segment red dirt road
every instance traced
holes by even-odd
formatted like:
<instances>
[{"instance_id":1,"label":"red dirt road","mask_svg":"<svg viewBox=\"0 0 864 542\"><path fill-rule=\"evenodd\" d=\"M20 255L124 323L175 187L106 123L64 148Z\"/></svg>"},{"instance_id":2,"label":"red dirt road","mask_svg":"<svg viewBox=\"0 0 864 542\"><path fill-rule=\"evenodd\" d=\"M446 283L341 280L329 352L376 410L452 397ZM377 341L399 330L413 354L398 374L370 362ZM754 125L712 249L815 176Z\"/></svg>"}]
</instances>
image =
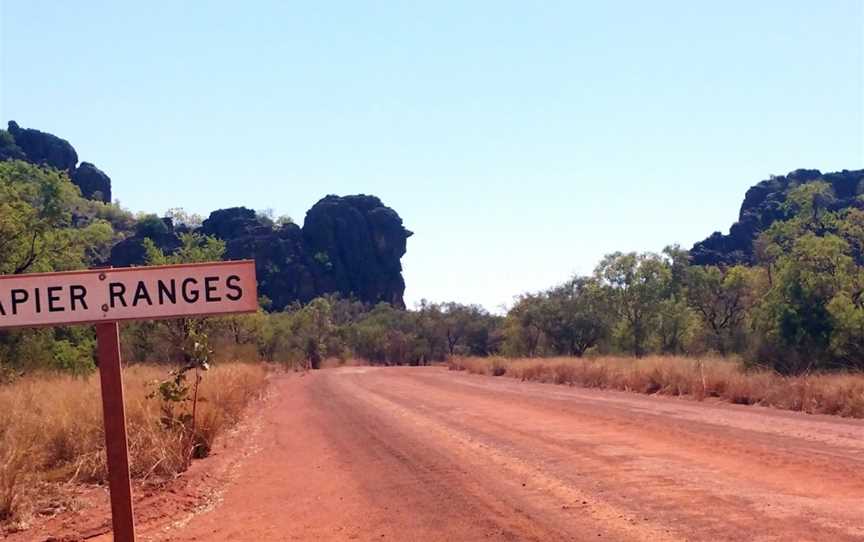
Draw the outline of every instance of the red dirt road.
<instances>
[{"instance_id":1,"label":"red dirt road","mask_svg":"<svg viewBox=\"0 0 864 542\"><path fill-rule=\"evenodd\" d=\"M172 522L165 519L141 526L141 540L158 541L390 540L394 541L527 540L737 540L864 540L864 422L747 407L565 387L449 372L439 368L346 368L275 378L272 396L254 419L253 453L234 464L218 503L209 510Z\"/></svg>"}]
</instances>

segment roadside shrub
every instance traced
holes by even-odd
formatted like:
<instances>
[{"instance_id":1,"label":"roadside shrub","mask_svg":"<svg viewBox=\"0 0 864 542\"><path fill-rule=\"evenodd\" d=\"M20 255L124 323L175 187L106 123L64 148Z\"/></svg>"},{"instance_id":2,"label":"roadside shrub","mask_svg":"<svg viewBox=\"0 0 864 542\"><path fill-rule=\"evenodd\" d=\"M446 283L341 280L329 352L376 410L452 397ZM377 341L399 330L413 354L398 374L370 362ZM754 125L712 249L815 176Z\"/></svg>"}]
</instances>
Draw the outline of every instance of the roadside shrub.
<instances>
[{"instance_id":1,"label":"roadside shrub","mask_svg":"<svg viewBox=\"0 0 864 542\"><path fill-rule=\"evenodd\" d=\"M0 521L26 519L38 503L55 496L61 483L72 481L88 483L106 483L107 477L98 374L83 377L49 374L32 374L0 387ZM147 398L155 382L165 377L168 368L153 366L132 366L124 370L124 385L126 393L126 409L131 475L138 479L173 476L188 467L188 444L183 433L166 427L161 421L162 412L160 401ZM263 364L236 364L217 365L201 383L200 394L203 399L198 406L198 438L209 447L225 429L239 420L246 405L260 395L266 383L266 373Z\"/></svg>"},{"instance_id":2,"label":"roadside shrub","mask_svg":"<svg viewBox=\"0 0 864 542\"><path fill-rule=\"evenodd\" d=\"M757 370L725 358L690 358L678 356L653 356L641 358L608 356L592 358L452 358L447 362L450 370L463 370L476 374L500 376L504 375L526 381L618 390L641 393L689 397L700 401L710 397L736 404L766 406L815 414L825 414L864 418L864 375L855 373L821 374L786 376L765 370Z\"/></svg>"},{"instance_id":3,"label":"roadside shrub","mask_svg":"<svg viewBox=\"0 0 864 542\"><path fill-rule=\"evenodd\" d=\"M492 376L502 376L506 374L507 370L506 366L501 360L496 358L491 360L489 366L489 371Z\"/></svg>"}]
</instances>

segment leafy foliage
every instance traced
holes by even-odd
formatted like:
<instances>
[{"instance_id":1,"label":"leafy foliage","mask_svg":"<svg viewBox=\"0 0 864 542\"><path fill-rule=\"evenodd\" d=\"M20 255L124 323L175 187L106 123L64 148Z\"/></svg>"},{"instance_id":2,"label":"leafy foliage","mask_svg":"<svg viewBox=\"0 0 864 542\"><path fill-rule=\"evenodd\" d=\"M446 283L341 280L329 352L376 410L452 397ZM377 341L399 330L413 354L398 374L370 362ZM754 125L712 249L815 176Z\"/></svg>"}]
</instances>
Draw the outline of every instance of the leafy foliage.
<instances>
[{"instance_id":1,"label":"leafy foliage","mask_svg":"<svg viewBox=\"0 0 864 542\"><path fill-rule=\"evenodd\" d=\"M197 413L199 402L199 389L202 379L201 372L209 370L209 362L213 353L210 347L207 335L193 329L187 339L188 343L184 349L188 354L188 362L180 367L170 372L169 378L155 384L155 390L147 397L151 399L158 397L161 402L161 423L168 431L179 431L186 443L188 460L205 457L210 451L209 442L197 432ZM193 376L191 387L187 381L190 372ZM185 406L191 403L191 411Z\"/></svg>"},{"instance_id":2,"label":"leafy foliage","mask_svg":"<svg viewBox=\"0 0 864 542\"><path fill-rule=\"evenodd\" d=\"M73 210L86 205L78 190L64 174L20 161L0 162L0 274L19 274L29 272L66 270L86 266L96 256L105 252L113 239L113 230L110 223L103 219L78 216L73 217Z\"/></svg>"},{"instance_id":3,"label":"leafy foliage","mask_svg":"<svg viewBox=\"0 0 864 542\"><path fill-rule=\"evenodd\" d=\"M660 305L671 279L671 272L668 265L658 255L649 253L635 254L612 253L603 259L594 273L606 287L613 301L612 306L619 318L616 332L620 340L638 357L646 354L650 330L656 326L660 311Z\"/></svg>"},{"instance_id":4,"label":"leafy foliage","mask_svg":"<svg viewBox=\"0 0 864 542\"><path fill-rule=\"evenodd\" d=\"M77 269L97 264L104 260L116 236L112 221L120 216L112 206L82 199L78 189L64 173L16 160L0 161L0 274L16 274ZM94 339L92 329L74 328L15 330L0 333L0 372L9 375L35 368L59 370L80 374L92 371L95 366L93 359Z\"/></svg>"}]
</instances>

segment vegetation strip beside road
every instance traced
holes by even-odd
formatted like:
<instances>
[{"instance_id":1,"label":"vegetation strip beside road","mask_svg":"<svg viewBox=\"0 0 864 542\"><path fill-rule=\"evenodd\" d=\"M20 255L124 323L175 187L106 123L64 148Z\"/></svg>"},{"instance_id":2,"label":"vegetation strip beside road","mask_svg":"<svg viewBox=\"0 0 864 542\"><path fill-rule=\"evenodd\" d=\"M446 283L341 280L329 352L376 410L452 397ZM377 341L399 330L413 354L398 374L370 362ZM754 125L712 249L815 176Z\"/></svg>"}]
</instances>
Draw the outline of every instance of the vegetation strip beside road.
<instances>
[{"instance_id":1,"label":"vegetation strip beside road","mask_svg":"<svg viewBox=\"0 0 864 542\"><path fill-rule=\"evenodd\" d=\"M69 483L88 484L106 484L107 476L98 374L85 377L34 375L0 387L0 532L25 527L39 512L51 514L75 507L65 494ZM131 476L137 481L158 481L168 479L187 469L193 458L206 456L216 437L238 422L246 405L262 393L266 383L266 370L262 364L235 364L222 364L213 369L201 383L196 418L192 419L191 382L181 382L178 389L164 367L138 365L127 368L124 375ZM172 397L159 393L160 387L171 386Z\"/></svg>"},{"instance_id":2,"label":"vegetation strip beside road","mask_svg":"<svg viewBox=\"0 0 864 542\"><path fill-rule=\"evenodd\" d=\"M725 359L651 356L643 358L619 357L577 358L551 358L453 357L448 362L448 367L453 370L493 376L506 376L523 380L652 394L689 397L700 401L710 397L738 404L759 405L814 414L827 414L847 417L864 418L864 375L858 373L787 376L765 371L744 371L738 363Z\"/></svg>"}]
</instances>

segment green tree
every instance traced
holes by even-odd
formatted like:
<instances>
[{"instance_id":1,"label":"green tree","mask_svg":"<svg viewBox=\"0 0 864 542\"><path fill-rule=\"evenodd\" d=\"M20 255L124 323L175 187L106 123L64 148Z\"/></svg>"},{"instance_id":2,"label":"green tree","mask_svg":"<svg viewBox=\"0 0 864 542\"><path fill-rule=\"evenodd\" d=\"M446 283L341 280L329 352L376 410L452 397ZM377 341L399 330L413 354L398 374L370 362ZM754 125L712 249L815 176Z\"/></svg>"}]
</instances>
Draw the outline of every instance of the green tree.
<instances>
[{"instance_id":1,"label":"green tree","mask_svg":"<svg viewBox=\"0 0 864 542\"><path fill-rule=\"evenodd\" d=\"M692 266L687 271L687 302L696 312L709 335L709 347L725 355L734 347L734 343L754 302L753 283L754 271L740 265L725 269L714 266Z\"/></svg>"},{"instance_id":2,"label":"green tree","mask_svg":"<svg viewBox=\"0 0 864 542\"><path fill-rule=\"evenodd\" d=\"M790 191L783 206L786 211L792 216L793 220L798 220L801 224L812 228L820 226L820 219L827 215L832 204L836 199L833 189L829 183L822 181L818 181L804 184Z\"/></svg>"},{"instance_id":3,"label":"green tree","mask_svg":"<svg viewBox=\"0 0 864 542\"><path fill-rule=\"evenodd\" d=\"M172 253L167 254L149 237L144 239L143 243L146 255L145 260L148 265L159 265L221 261L225 251L225 242L212 236L206 236L195 233L184 233L180 235L181 246Z\"/></svg>"},{"instance_id":4,"label":"green tree","mask_svg":"<svg viewBox=\"0 0 864 542\"><path fill-rule=\"evenodd\" d=\"M670 267L657 255L652 253L624 253L616 252L605 257L595 271L595 276L607 287L611 301L611 305L619 317L619 336L624 344L635 356L640 357L645 354L649 337L655 331L661 302L665 298L671 277Z\"/></svg>"},{"instance_id":5,"label":"green tree","mask_svg":"<svg viewBox=\"0 0 864 542\"><path fill-rule=\"evenodd\" d=\"M452 302L440 304L441 322L441 329L446 346L448 355L454 355L461 354L466 355L477 354L476 350L488 351L490 347L488 341L491 323L489 313L483 308L477 305L468 305Z\"/></svg>"},{"instance_id":6,"label":"green tree","mask_svg":"<svg viewBox=\"0 0 864 542\"><path fill-rule=\"evenodd\" d=\"M596 278L576 277L565 284L549 291L540 305L541 328L549 346L555 354L563 354L581 357L588 350L607 337L614 322L610 315L610 303L609 292L605 290Z\"/></svg>"},{"instance_id":7,"label":"green tree","mask_svg":"<svg viewBox=\"0 0 864 542\"><path fill-rule=\"evenodd\" d=\"M657 317L655 329L656 347L660 352L668 354L681 354L687 350L698 329L698 321L693 312L687 304L686 295L687 288L686 279L689 266L689 252L676 245L671 245L664 248L661 258L664 262L669 271L667 280L657 308Z\"/></svg>"},{"instance_id":8,"label":"green tree","mask_svg":"<svg viewBox=\"0 0 864 542\"><path fill-rule=\"evenodd\" d=\"M172 253L167 254L148 237L143 240L147 265L158 265L207 262L221 260L225 250L225 242L214 237L206 236L195 233L186 233L180 235L181 246ZM203 318L183 318L174 320L166 320L158 325L166 331L168 344L172 347L171 356L175 361L192 362L195 357L196 348L194 344L206 337L214 325L213 319Z\"/></svg>"},{"instance_id":9,"label":"green tree","mask_svg":"<svg viewBox=\"0 0 864 542\"><path fill-rule=\"evenodd\" d=\"M322 360L332 354L337 353L333 351L338 349L338 344L333 339L334 326L332 320L332 310L328 299L318 297L297 312L293 332L298 339L309 369L320 369Z\"/></svg>"},{"instance_id":10,"label":"green tree","mask_svg":"<svg viewBox=\"0 0 864 542\"><path fill-rule=\"evenodd\" d=\"M659 301L654 329L656 349L665 354L682 354L688 352L694 338L698 333L698 319L681 295L672 295Z\"/></svg>"},{"instance_id":11,"label":"green tree","mask_svg":"<svg viewBox=\"0 0 864 542\"><path fill-rule=\"evenodd\" d=\"M346 338L351 349L356 355L373 363L391 365L407 363L412 365L428 362L430 358L429 346L418 325L419 319L417 314L393 307L386 303L380 303L346 329Z\"/></svg>"},{"instance_id":12,"label":"green tree","mask_svg":"<svg viewBox=\"0 0 864 542\"><path fill-rule=\"evenodd\" d=\"M543 296L534 294L523 294L517 298L515 305L509 310L504 322L504 350L508 355L534 357L540 353L543 339Z\"/></svg>"},{"instance_id":13,"label":"green tree","mask_svg":"<svg viewBox=\"0 0 864 542\"><path fill-rule=\"evenodd\" d=\"M75 269L89 266L94 255L104 252L113 239L113 231L110 224L104 220L81 217L79 222L73 222L73 210L83 201L78 190L63 173L18 161L0 162L0 274L15 274Z\"/></svg>"},{"instance_id":14,"label":"green tree","mask_svg":"<svg viewBox=\"0 0 864 542\"><path fill-rule=\"evenodd\" d=\"M204 220L201 215L187 212L186 210L180 207L169 208L165 213L165 217L171 220L175 226L182 226L191 229L200 228Z\"/></svg>"},{"instance_id":15,"label":"green tree","mask_svg":"<svg viewBox=\"0 0 864 542\"><path fill-rule=\"evenodd\" d=\"M770 289L760 305L757 323L763 340L758 356L771 363L775 369L784 373L797 373L831 365L829 348L835 324L828 306L836 296L841 296L834 306L837 314L849 314L842 308L842 299L846 294L846 290L858 274L848 243L836 235L830 234L820 237L810 232L795 240L790 252L777 259L775 275Z\"/></svg>"},{"instance_id":16,"label":"green tree","mask_svg":"<svg viewBox=\"0 0 864 542\"><path fill-rule=\"evenodd\" d=\"M444 360L449 353L447 337L447 326L446 317L440 304L427 302L424 298L412 315L412 322L415 329L419 351L419 363L423 364L433 361Z\"/></svg>"},{"instance_id":17,"label":"green tree","mask_svg":"<svg viewBox=\"0 0 864 542\"><path fill-rule=\"evenodd\" d=\"M105 206L97 206L81 197L78 188L72 184L64 173L20 161L0 161L0 274L17 274L82 269L104 260L114 238L114 229L103 213ZM84 374L94 368L93 354L94 342L92 328L48 328L46 329L12 330L0 332L0 365L7 367L1 371L44 368Z\"/></svg>"},{"instance_id":18,"label":"green tree","mask_svg":"<svg viewBox=\"0 0 864 542\"><path fill-rule=\"evenodd\" d=\"M332 358L344 359L347 353L345 330L334 322L333 297L319 297L304 306L297 304L291 306L281 313L270 313L260 327L260 345L259 350L263 358L307 369L320 369L323 359Z\"/></svg>"},{"instance_id":19,"label":"green tree","mask_svg":"<svg viewBox=\"0 0 864 542\"><path fill-rule=\"evenodd\" d=\"M158 239L163 236L168 234L170 231L168 226L164 220L155 214L142 214L137 217L135 229L138 236L151 239Z\"/></svg>"},{"instance_id":20,"label":"green tree","mask_svg":"<svg viewBox=\"0 0 864 542\"><path fill-rule=\"evenodd\" d=\"M864 370L864 303L860 288L856 288L853 292L843 291L834 296L828 304L827 309L832 319L833 327L829 345L830 351L836 365L848 370ZM863 278L859 276L855 279L857 284L861 284Z\"/></svg>"}]
</instances>

